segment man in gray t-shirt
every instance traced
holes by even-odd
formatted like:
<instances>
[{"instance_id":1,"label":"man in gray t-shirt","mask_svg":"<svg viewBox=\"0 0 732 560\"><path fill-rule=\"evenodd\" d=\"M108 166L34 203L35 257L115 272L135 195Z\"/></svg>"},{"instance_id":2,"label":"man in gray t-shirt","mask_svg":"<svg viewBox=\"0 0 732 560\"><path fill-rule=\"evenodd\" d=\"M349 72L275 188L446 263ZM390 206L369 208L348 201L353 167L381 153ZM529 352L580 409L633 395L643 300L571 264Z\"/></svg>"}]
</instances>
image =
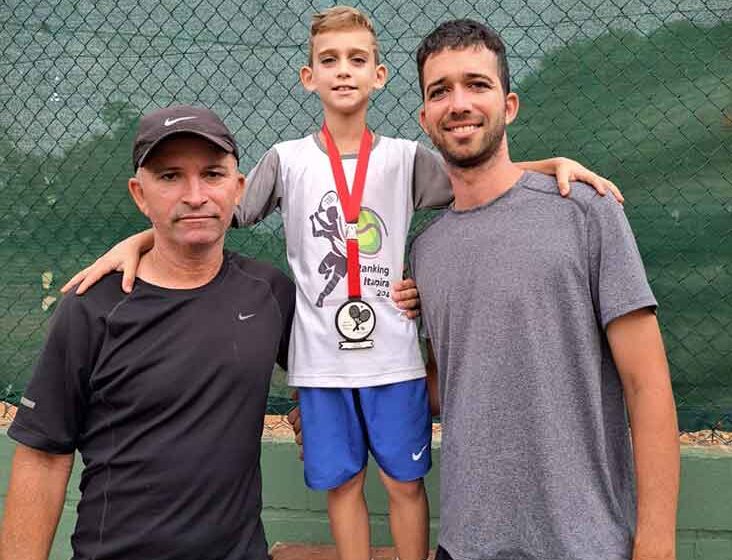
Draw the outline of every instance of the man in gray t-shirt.
<instances>
[{"instance_id":1,"label":"man in gray t-shirt","mask_svg":"<svg viewBox=\"0 0 732 560\"><path fill-rule=\"evenodd\" d=\"M638 250L621 205L576 184L571 200L558 196L554 178L521 170L510 161L505 127L518 113L518 97L509 91L505 49L496 33L473 21L457 20L443 24L422 42L417 56L424 103L419 120L445 158L455 193L455 204L416 239L412 251L412 270L421 292L424 326L431 341L431 364L439 373L439 399L443 424L439 558L461 560L604 560L674 558L674 530L679 468L677 427L667 365L655 313L656 302L646 280ZM633 430L631 451L626 404Z\"/></svg>"}]
</instances>

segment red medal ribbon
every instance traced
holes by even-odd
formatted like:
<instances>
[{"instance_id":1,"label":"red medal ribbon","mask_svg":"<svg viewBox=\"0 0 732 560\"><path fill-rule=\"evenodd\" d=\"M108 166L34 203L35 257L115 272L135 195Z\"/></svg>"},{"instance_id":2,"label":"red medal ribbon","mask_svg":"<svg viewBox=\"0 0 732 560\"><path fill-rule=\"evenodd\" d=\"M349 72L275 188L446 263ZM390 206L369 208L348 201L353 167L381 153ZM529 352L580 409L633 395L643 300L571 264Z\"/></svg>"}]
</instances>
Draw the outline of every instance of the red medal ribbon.
<instances>
[{"instance_id":1,"label":"red medal ribbon","mask_svg":"<svg viewBox=\"0 0 732 560\"><path fill-rule=\"evenodd\" d=\"M346 236L348 291L349 299L361 298L359 252L359 247L357 233L357 225L360 211L373 138L367 127L364 131L361 139L353 185L351 191L349 192L342 163L339 152L331 135L324 122L322 129L341 207L346 221Z\"/></svg>"}]
</instances>

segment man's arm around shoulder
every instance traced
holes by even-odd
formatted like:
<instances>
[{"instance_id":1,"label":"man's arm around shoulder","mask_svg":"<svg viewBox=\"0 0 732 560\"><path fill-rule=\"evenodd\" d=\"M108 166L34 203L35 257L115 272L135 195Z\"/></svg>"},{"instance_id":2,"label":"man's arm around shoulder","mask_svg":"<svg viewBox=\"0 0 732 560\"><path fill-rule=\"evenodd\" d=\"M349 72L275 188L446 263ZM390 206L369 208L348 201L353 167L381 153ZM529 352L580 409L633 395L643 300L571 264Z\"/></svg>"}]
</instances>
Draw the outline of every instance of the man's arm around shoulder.
<instances>
[{"instance_id":1,"label":"man's arm around shoulder","mask_svg":"<svg viewBox=\"0 0 732 560\"><path fill-rule=\"evenodd\" d=\"M622 383L630 418L637 489L637 521L632 560L675 560L675 530L680 466L678 428L669 372L660 331L655 314L650 309L644 308L624 315L610 322L607 328L607 336Z\"/></svg>"},{"instance_id":2,"label":"man's arm around shoulder","mask_svg":"<svg viewBox=\"0 0 732 560\"><path fill-rule=\"evenodd\" d=\"M49 554L66 495L66 489L74 458L73 454L53 454L31 448L19 443L14 455L7 497L4 508L5 513L0 538L0 558L11 560L46 560Z\"/></svg>"}]
</instances>

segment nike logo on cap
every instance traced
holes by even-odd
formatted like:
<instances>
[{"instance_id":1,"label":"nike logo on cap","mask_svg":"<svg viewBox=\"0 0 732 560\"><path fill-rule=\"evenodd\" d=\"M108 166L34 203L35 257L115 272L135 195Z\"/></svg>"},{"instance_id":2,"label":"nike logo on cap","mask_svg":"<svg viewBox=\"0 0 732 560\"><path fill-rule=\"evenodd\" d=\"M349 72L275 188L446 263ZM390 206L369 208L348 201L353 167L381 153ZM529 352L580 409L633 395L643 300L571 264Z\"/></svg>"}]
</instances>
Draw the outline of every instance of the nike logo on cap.
<instances>
[{"instance_id":1,"label":"nike logo on cap","mask_svg":"<svg viewBox=\"0 0 732 560\"><path fill-rule=\"evenodd\" d=\"M244 321L250 318L255 316L255 314L250 314L244 315L240 313L238 314L238 318L240 321Z\"/></svg>"},{"instance_id":2,"label":"nike logo on cap","mask_svg":"<svg viewBox=\"0 0 732 560\"><path fill-rule=\"evenodd\" d=\"M195 119L198 117L194 116L187 116L185 117L181 117L172 119L168 118L164 121L164 126L168 127L173 125L179 122L187 120Z\"/></svg>"},{"instance_id":3,"label":"nike logo on cap","mask_svg":"<svg viewBox=\"0 0 732 560\"><path fill-rule=\"evenodd\" d=\"M419 453L412 453L412 460L415 461L419 461L421 458L428 444L426 444L420 449Z\"/></svg>"}]
</instances>

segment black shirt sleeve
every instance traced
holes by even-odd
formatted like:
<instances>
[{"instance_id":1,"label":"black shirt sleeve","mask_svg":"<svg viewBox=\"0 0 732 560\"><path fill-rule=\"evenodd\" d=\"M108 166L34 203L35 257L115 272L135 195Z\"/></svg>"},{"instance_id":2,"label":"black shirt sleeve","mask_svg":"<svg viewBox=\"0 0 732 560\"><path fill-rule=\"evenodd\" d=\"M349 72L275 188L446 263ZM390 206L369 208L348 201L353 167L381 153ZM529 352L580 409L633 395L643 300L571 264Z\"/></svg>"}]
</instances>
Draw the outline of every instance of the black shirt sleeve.
<instances>
[{"instance_id":1,"label":"black shirt sleeve","mask_svg":"<svg viewBox=\"0 0 732 560\"><path fill-rule=\"evenodd\" d=\"M295 309L295 286L291 279L281 272L274 279L272 285L273 293L279 305L282 318L282 332L279 349L277 357L277 362L283 369L287 370L289 340Z\"/></svg>"},{"instance_id":2,"label":"black shirt sleeve","mask_svg":"<svg viewBox=\"0 0 732 560\"><path fill-rule=\"evenodd\" d=\"M89 395L88 383L104 334L104 321L94 310L98 302L91 292L84 296L76 296L73 292L62 299L51 320L48 335L33 373L20 404L14 421L7 434L18 442L42 451L59 454L71 453L76 449L78 437L83 427L85 406Z\"/></svg>"}]
</instances>

